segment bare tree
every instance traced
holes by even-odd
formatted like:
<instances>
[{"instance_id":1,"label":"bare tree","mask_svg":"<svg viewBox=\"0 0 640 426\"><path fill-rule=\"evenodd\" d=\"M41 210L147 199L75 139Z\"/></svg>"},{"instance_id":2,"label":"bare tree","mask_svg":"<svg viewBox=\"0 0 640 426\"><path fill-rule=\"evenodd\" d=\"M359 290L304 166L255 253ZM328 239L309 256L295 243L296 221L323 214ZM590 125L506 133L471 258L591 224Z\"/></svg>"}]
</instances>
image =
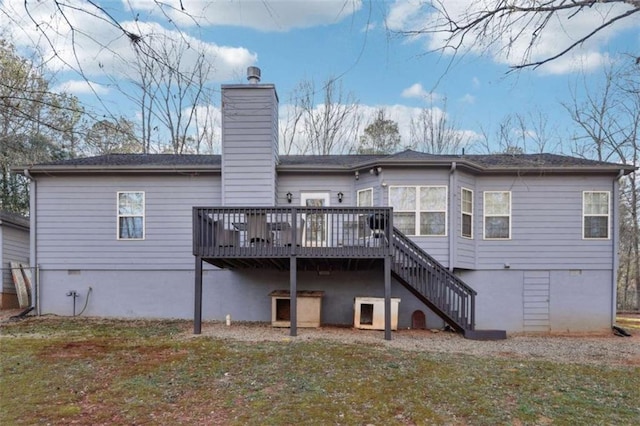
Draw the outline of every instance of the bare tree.
<instances>
[{"instance_id":1,"label":"bare tree","mask_svg":"<svg viewBox=\"0 0 640 426\"><path fill-rule=\"evenodd\" d=\"M318 91L313 81L303 81L296 90L294 96L294 111L292 118L296 124L290 126L290 137L294 137L300 127L301 139L305 141L305 145L301 146L301 153L309 153L319 155L337 154L352 151L354 147L354 142L359 131L361 119L358 102L353 95L344 93L340 81L334 78L328 78ZM321 95L321 102L316 105L316 98Z\"/></svg>"},{"instance_id":2,"label":"bare tree","mask_svg":"<svg viewBox=\"0 0 640 426\"><path fill-rule=\"evenodd\" d=\"M289 101L284 110L284 118L279 127L279 136L281 152L286 155L297 153L303 153L307 150L308 145L304 139L302 122L303 123L304 110L300 100L305 84L303 81L293 90L289 97Z\"/></svg>"},{"instance_id":3,"label":"bare tree","mask_svg":"<svg viewBox=\"0 0 640 426\"><path fill-rule=\"evenodd\" d=\"M626 64L620 69L608 68L604 74L604 82L599 91L585 84L585 100L580 102L574 94L573 104L566 104L565 107L578 127L575 139L574 154L603 161L618 162L637 166L640 162L640 73L637 64ZM640 310L640 234L639 211L640 190L635 173L631 173L621 184L622 221L620 230L621 252L619 278L625 282L619 282L622 288L627 288L632 282L636 289L635 308Z\"/></svg>"},{"instance_id":4,"label":"bare tree","mask_svg":"<svg viewBox=\"0 0 640 426\"><path fill-rule=\"evenodd\" d=\"M526 115L518 113L508 114L499 121L493 131L481 125L481 137L478 145L484 153L507 153L512 154L533 153L556 152L561 149L561 143L555 131L549 127L548 116L544 113L539 112Z\"/></svg>"},{"instance_id":5,"label":"bare tree","mask_svg":"<svg viewBox=\"0 0 640 426\"><path fill-rule=\"evenodd\" d=\"M520 63L511 68L518 69L529 67L535 68L562 57L618 22L627 19L640 12L640 0L495 0L471 2L463 9L459 9L461 3L442 0L436 0L423 3L423 11L432 18L422 27L399 31L408 36L432 35L441 39L442 50L464 51L472 44L474 49L494 49L507 57L517 50L523 51ZM537 45L552 25L558 26L562 29L578 19L578 15L590 13L591 25L580 27L578 32L566 46L558 46L553 52L544 52L540 58L533 55Z\"/></svg>"},{"instance_id":6,"label":"bare tree","mask_svg":"<svg viewBox=\"0 0 640 426\"><path fill-rule=\"evenodd\" d=\"M220 111L212 105L212 100L208 97L203 97L201 106L197 107L193 122L196 135L195 148L195 153L200 154L209 153L207 154L219 153L221 146Z\"/></svg>"},{"instance_id":7,"label":"bare tree","mask_svg":"<svg viewBox=\"0 0 640 426\"><path fill-rule=\"evenodd\" d=\"M179 154L199 151L201 139L195 121L200 107L210 105L212 89L208 84L213 71L213 66L203 49L185 39L175 39L161 33L145 35L146 42L133 44L136 57L134 66L135 74L129 76L130 83L138 88L133 94L128 86L118 86L116 80L112 80L119 90L137 105L140 111L141 123L141 138L143 142L143 152L158 151L171 152ZM162 146L161 140L169 140L169 147ZM200 123L203 124L204 117L200 117Z\"/></svg>"},{"instance_id":8,"label":"bare tree","mask_svg":"<svg viewBox=\"0 0 640 426\"><path fill-rule=\"evenodd\" d=\"M434 154L451 154L458 153L466 143L467 141L463 133L457 130L456 123L447 115L446 100L442 109L432 106L423 108L417 117L411 119L410 126L410 146L421 151Z\"/></svg>"}]
</instances>

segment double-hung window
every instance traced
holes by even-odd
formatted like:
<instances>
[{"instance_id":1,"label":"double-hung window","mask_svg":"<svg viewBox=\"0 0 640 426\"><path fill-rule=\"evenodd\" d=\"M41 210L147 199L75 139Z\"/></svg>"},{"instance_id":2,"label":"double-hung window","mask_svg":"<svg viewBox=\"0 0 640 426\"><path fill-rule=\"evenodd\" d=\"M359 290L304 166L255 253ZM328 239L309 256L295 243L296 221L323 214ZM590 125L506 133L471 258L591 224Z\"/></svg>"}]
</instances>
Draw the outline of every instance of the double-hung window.
<instances>
[{"instance_id":1,"label":"double-hung window","mask_svg":"<svg viewBox=\"0 0 640 426\"><path fill-rule=\"evenodd\" d=\"M609 191L585 191L583 194L583 239L609 239L610 194Z\"/></svg>"},{"instance_id":2,"label":"double-hung window","mask_svg":"<svg viewBox=\"0 0 640 426\"><path fill-rule=\"evenodd\" d=\"M462 237L469 238L473 238L473 191L469 189L462 188L461 193L461 233Z\"/></svg>"},{"instance_id":3,"label":"double-hung window","mask_svg":"<svg viewBox=\"0 0 640 426\"><path fill-rule=\"evenodd\" d=\"M511 191L484 191L484 206L483 210L484 216L484 239L511 239Z\"/></svg>"},{"instance_id":4,"label":"double-hung window","mask_svg":"<svg viewBox=\"0 0 640 426\"><path fill-rule=\"evenodd\" d=\"M394 208L394 226L407 235L438 236L445 236L447 227L447 186L390 186L389 191L389 205Z\"/></svg>"},{"instance_id":5,"label":"double-hung window","mask_svg":"<svg viewBox=\"0 0 640 426\"><path fill-rule=\"evenodd\" d=\"M138 191L123 191L117 193L117 215L118 229L117 236L119 240L140 240L144 239L145 229L145 193Z\"/></svg>"},{"instance_id":6,"label":"double-hung window","mask_svg":"<svg viewBox=\"0 0 640 426\"><path fill-rule=\"evenodd\" d=\"M369 207L373 206L373 188L366 188L368 189L358 190L357 193L357 206L360 207Z\"/></svg>"}]
</instances>

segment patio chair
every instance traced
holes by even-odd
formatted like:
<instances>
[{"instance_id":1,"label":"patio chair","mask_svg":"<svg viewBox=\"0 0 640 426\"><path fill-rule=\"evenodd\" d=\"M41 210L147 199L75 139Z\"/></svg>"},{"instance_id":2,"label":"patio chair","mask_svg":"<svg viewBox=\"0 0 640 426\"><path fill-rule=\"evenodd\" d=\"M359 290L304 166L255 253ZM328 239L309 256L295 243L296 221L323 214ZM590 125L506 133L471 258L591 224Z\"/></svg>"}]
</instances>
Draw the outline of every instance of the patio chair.
<instances>
[{"instance_id":1,"label":"patio chair","mask_svg":"<svg viewBox=\"0 0 640 426\"><path fill-rule=\"evenodd\" d=\"M287 246L291 246L293 242L293 228L289 227L288 229L284 229L280 231L280 244ZM296 246L302 246L303 232L305 223L304 219L301 218L297 220L296 239Z\"/></svg>"},{"instance_id":2,"label":"patio chair","mask_svg":"<svg viewBox=\"0 0 640 426\"><path fill-rule=\"evenodd\" d=\"M267 222L267 218L265 214L247 214L247 239L249 243L254 245L261 244L270 244L273 240L271 231L269 229Z\"/></svg>"},{"instance_id":3,"label":"patio chair","mask_svg":"<svg viewBox=\"0 0 640 426\"><path fill-rule=\"evenodd\" d=\"M214 246L221 247L230 247L239 246L240 239L239 232L236 230L226 229L224 225L224 221L220 220L213 222L213 230Z\"/></svg>"}]
</instances>

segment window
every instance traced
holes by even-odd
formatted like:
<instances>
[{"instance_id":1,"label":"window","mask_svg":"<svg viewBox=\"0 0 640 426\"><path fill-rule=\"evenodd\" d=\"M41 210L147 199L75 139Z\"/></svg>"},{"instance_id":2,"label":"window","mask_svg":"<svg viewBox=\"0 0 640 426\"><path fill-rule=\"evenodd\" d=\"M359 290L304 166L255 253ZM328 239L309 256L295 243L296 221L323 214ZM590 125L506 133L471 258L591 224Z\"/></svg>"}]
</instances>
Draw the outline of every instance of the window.
<instances>
[{"instance_id":1,"label":"window","mask_svg":"<svg viewBox=\"0 0 640 426\"><path fill-rule=\"evenodd\" d=\"M369 189L357 190L357 207L373 207L373 188L367 188ZM368 236L371 231L370 231L366 215L359 214L357 224L358 235L357 233L358 238L364 238Z\"/></svg>"},{"instance_id":2,"label":"window","mask_svg":"<svg viewBox=\"0 0 640 426\"><path fill-rule=\"evenodd\" d=\"M510 239L511 223L511 191L484 191L484 239Z\"/></svg>"},{"instance_id":3,"label":"window","mask_svg":"<svg viewBox=\"0 0 640 426\"><path fill-rule=\"evenodd\" d=\"M461 194L461 212L462 216L461 221L461 233L462 237L469 238L473 238L473 191L462 187Z\"/></svg>"},{"instance_id":4,"label":"window","mask_svg":"<svg viewBox=\"0 0 640 426\"><path fill-rule=\"evenodd\" d=\"M588 239L609 239L609 229L610 193L607 191L585 191L583 194L583 238Z\"/></svg>"},{"instance_id":5,"label":"window","mask_svg":"<svg viewBox=\"0 0 640 426\"><path fill-rule=\"evenodd\" d=\"M373 188L367 188L369 189L359 190L357 192L357 206L360 207L369 207L373 206Z\"/></svg>"},{"instance_id":6,"label":"window","mask_svg":"<svg viewBox=\"0 0 640 426\"><path fill-rule=\"evenodd\" d=\"M145 192L118 192L117 195L118 239L123 240L139 240L144 239L144 231L145 227L144 223L145 211Z\"/></svg>"},{"instance_id":7,"label":"window","mask_svg":"<svg viewBox=\"0 0 640 426\"><path fill-rule=\"evenodd\" d=\"M445 236L447 227L447 188L443 186L390 186L389 191L389 205L394 208L394 226L407 235Z\"/></svg>"}]
</instances>

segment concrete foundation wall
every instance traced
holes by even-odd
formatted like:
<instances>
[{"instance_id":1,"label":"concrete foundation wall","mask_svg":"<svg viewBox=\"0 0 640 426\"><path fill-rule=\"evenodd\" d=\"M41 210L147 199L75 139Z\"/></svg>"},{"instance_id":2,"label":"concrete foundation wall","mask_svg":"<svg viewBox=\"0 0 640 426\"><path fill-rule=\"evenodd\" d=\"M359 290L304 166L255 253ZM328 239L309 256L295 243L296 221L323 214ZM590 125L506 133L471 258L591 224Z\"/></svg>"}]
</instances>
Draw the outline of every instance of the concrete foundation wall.
<instances>
[{"instance_id":1,"label":"concrete foundation wall","mask_svg":"<svg viewBox=\"0 0 640 426\"><path fill-rule=\"evenodd\" d=\"M194 310L194 270L170 271L60 271L42 270L41 313L68 316L73 315L73 298L66 295L71 291L76 291L79 296L76 300L76 316L86 306L83 316L142 318L171 318L192 319ZM236 271L211 269L203 273L203 320L223 320L229 313L234 321L271 322L271 300L269 293L274 290L289 290L289 272L268 270ZM298 290L321 290L325 292L322 302L322 324L353 325L353 305L355 297L384 297L384 285L382 270L372 270L355 273L333 272L327 276L319 276L316 272L298 271ZM399 328L411 327L411 314L416 310L420 310L426 314L427 328L441 328L444 324L439 318L398 283L392 281L392 296L400 298L398 321Z\"/></svg>"},{"instance_id":2,"label":"concrete foundation wall","mask_svg":"<svg viewBox=\"0 0 640 426\"><path fill-rule=\"evenodd\" d=\"M613 301L611 290L611 271L584 270L528 271L511 270L498 273L494 271L478 271L459 273L460 277L477 291L476 329L505 329L509 332L550 332L554 333L569 332L577 333L586 332L597 332L610 330L613 316L611 309ZM532 275L538 277L537 281L530 279ZM546 275L547 279L540 279Z\"/></svg>"}]
</instances>

